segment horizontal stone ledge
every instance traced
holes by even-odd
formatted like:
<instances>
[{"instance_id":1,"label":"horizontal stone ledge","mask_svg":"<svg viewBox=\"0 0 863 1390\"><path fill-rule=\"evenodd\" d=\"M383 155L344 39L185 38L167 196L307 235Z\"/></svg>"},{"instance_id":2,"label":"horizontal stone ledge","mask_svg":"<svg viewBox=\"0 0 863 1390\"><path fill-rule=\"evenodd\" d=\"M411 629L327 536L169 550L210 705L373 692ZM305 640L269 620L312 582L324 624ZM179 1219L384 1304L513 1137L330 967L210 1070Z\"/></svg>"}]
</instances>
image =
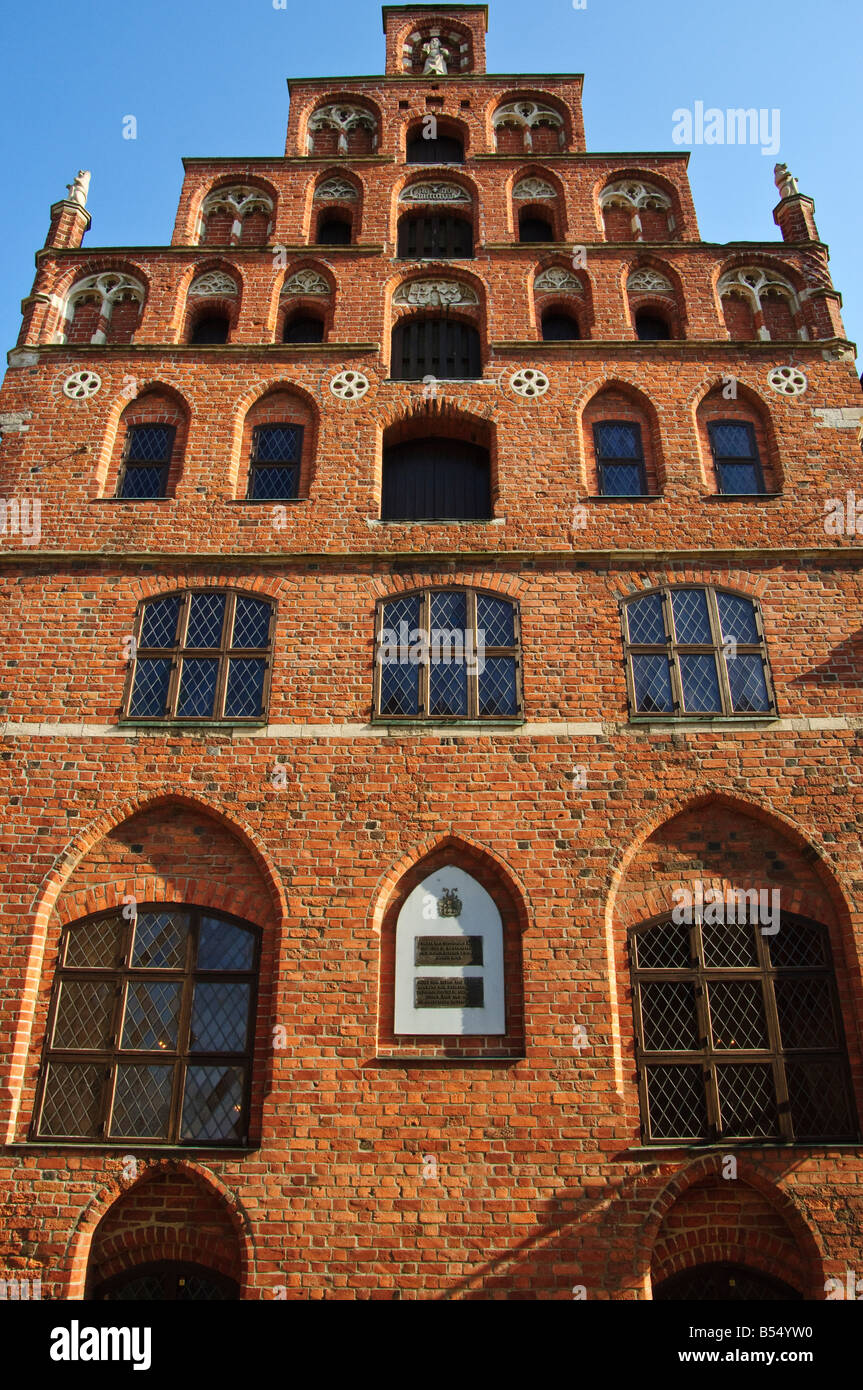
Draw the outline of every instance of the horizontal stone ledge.
<instances>
[{"instance_id":1,"label":"horizontal stone ledge","mask_svg":"<svg viewBox=\"0 0 863 1390\"><path fill-rule=\"evenodd\" d=\"M570 565L582 570L592 563L603 567L643 565L680 565L694 563L703 565L773 563L779 560L822 562L829 566L863 562L863 545L838 545L834 547L742 547L723 549L688 548L672 549L544 549L522 550L502 548L494 549L363 549L319 551L255 551L251 550L183 551L65 550L29 547L5 550L0 547L0 566L64 564L71 563L92 567L94 573L114 564L139 566L186 565L246 567L280 565L295 567L300 566L353 565L362 572L371 563L410 564L423 571L449 562L460 566L493 565L506 573L525 565ZM438 523L385 523L381 525L434 525ZM492 525L491 521L480 523L452 523L456 525ZM126 499L91 499L123 503ZM161 502L188 499L152 499ZM221 499L226 505L238 499Z\"/></svg>"}]
</instances>

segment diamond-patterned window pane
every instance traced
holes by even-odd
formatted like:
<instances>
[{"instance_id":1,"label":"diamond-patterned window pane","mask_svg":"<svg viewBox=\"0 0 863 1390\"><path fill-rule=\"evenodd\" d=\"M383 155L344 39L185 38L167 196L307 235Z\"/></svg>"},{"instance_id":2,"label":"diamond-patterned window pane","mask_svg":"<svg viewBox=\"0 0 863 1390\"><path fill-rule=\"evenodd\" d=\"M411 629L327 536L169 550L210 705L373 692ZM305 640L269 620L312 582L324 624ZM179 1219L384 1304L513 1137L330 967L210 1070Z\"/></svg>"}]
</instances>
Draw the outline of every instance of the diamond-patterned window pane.
<instances>
[{"instance_id":1,"label":"diamond-patterned window pane","mask_svg":"<svg viewBox=\"0 0 863 1390\"><path fill-rule=\"evenodd\" d=\"M237 596L232 644L233 648L266 648L268 644L269 629L272 610L271 605L266 601L245 596Z\"/></svg>"},{"instance_id":2,"label":"diamond-patterned window pane","mask_svg":"<svg viewBox=\"0 0 863 1390\"><path fill-rule=\"evenodd\" d=\"M511 647L515 645L514 607L512 603L485 595L480 593L477 597L477 630L483 633L483 640L486 647Z\"/></svg>"},{"instance_id":3,"label":"diamond-patterned window pane","mask_svg":"<svg viewBox=\"0 0 863 1390\"><path fill-rule=\"evenodd\" d=\"M432 663L430 667L430 714L443 716L466 715L468 710L467 673L465 665L462 661L458 664L448 664Z\"/></svg>"},{"instance_id":4,"label":"diamond-patterned window pane","mask_svg":"<svg viewBox=\"0 0 863 1390\"><path fill-rule=\"evenodd\" d=\"M191 717L213 717L215 696L219 664L218 659L204 658L186 658L183 662L177 710L178 716Z\"/></svg>"},{"instance_id":5,"label":"diamond-patterned window pane","mask_svg":"<svg viewBox=\"0 0 863 1390\"><path fill-rule=\"evenodd\" d=\"M381 672L380 691L380 711L381 715L400 716L417 715L419 711L419 666L415 664L382 663L380 668Z\"/></svg>"},{"instance_id":6,"label":"diamond-patterned window pane","mask_svg":"<svg viewBox=\"0 0 863 1390\"><path fill-rule=\"evenodd\" d=\"M103 1049L110 1044L115 987L114 981L102 981L67 979L61 983L52 1043L53 1048L74 1049Z\"/></svg>"},{"instance_id":7,"label":"diamond-patterned window pane","mask_svg":"<svg viewBox=\"0 0 863 1390\"><path fill-rule=\"evenodd\" d=\"M672 590L671 596L676 638L678 643L689 644L710 644L712 641L706 593L701 589L687 589L680 588Z\"/></svg>"},{"instance_id":8,"label":"diamond-patterned window pane","mask_svg":"<svg viewBox=\"0 0 863 1390\"><path fill-rule=\"evenodd\" d=\"M832 993L827 979L822 976L790 976L778 976L774 985L783 1048L787 1050L833 1048L838 1046L839 1040L832 1002Z\"/></svg>"},{"instance_id":9,"label":"diamond-patterned window pane","mask_svg":"<svg viewBox=\"0 0 863 1390\"><path fill-rule=\"evenodd\" d=\"M486 658L484 669L479 675L479 714L486 716L515 716L518 712L515 659L510 657Z\"/></svg>"},{"instance_id":10,"label":"diamond-patterned window pane","mask_svg":"<svg viewBox=\"0 0 863 1390\"><path fill-rule=\"evenodd\" d=\"M255 431L255 462L270 464L275 463L298 463L300 456L302 429L296 425L284 424L259 426Z\"/></svg>"},{"instance_id":11,"label":"diamond-patterned window pane","mask_svg":"<svg viewBox=\"0 0 863 1390\"><path fill-rule=\"evenodd\" d=\"M462 641L467 622L466 596L463 592L445 590L431 594L430 615L430 628L457 629L462 635Z\"/></svg>"},{"instance_id":12,"label":"diamond-patterned window pane","mask_svg":"<svg viewBox=\"0 0 863 1390\"><path fill-rule=\"evenodd\" d=\"M298 496L299 468L294 465L289 466L279 465L277 466L256 466L252 471L250 496L252 500L292 500Z\"/></svg>"},{"instance_id":13,"label":"diamond-patterned window pane","mask_svg":"<svg viewBox=\"0 0 863 1390\"><path fill-rule=\"evenodd\" d=\"M668 922L634 934L633 939L635 946L637 968L642 969L688 969L690 965L689 927L684 924Z\"/></svg>"},{"instance_id":14,"label":"diamond-patterned window pane","mask_svg":"<svg viewBox=\"0 0 863 1390\"><path fill-rule=\"evenodd\" d=\"M251 971L254 961L255 939L252 932L218 918L203 917L199 932L197 968L203 970Z\"/></svg>"},{"instance_id":15,"label":"diamond-patterned window pane","mask_svg":"<svg viewBox=\"0 0 863 1390\"><path fill-rule=\"evenodd\" d=\"M758 470L754 464L721 462L718 466L722 493L727 494L751 495L762 493L762 488Z\"/></svg>"},{"instance_id":16,"label":"diamond-patterned window pane","mask_svg":"<svg viewBox=\"0 0 863 1390\"><path fill-rule=\"evenodd\" d=\"M725 657L733 708L737 712L762 712L770 709L770 702L762 658L756 654L737 653L734 658Z\"/></svg>"},{"instance_id":17,"label":"diamond-patterned window pane","mask_svg":"<svg viewBox=\"0 0 863 1390\"><path fill-rule=\"evenodd\" d=\"M141 1275L126 1281L109 1295L110 1301L161 1301L165 1299L165 1285L163 1276L157 1273Z\"/></svg>"},{"instance_id":18,"label":"diamond-patterned window pane","mask_svg":"<svg viewBox=\"0 0 863 1390\"><path fill-rule=\"evenodd\" d=\"M632 654L632 669L636 708L637 712L671 712L673 708L670 674L668 660L665 655L648 655Z\"/></svg>"},{"instance_id":19,"label":"diamond-patterned window pane","mask_svg":"<svg viewBox=\"0 0 863 1390\"><path fill-rule=\"evenodd\" d=\"M397 641L405 645L410 643L411 632L419 628L420 604L419 596L405 596L387 602L383 608L383 628L392 630ZM401 623L406 623L406 631L403 638L400 628Z\"/></svg>"},{"instance_id":20,"label":"diamond-patterned window pane","mask_svg":"<svg viewBox=\"0 0 863 1390\"><path fill-rule=\"evenodd\" d=\"M117 1076L110 1130L112 1137L166 1138L168 1133L174 1073L173 1065L151 1064L120 1064L117 1069Z\"/></svg>"},{"instance_id":21,"label":"diamond-patterned window pane","mask_svg":"<svg viewBox=\"0 0 863 1390\"><path fill-rule=\"evenodd\" d=\"M823 930L784 915L780 919L780 931L768 938L770 955L773 966L777 969L809 968L822 966L828 963Z\"/></svg>"},{"instance_id":22,"label":"diamond-patterned window pane","mask_svg":"<svg viewBox=\"0 0 863 1390\"><path fill-rule=\"evenodd\" d=\"M721 703L718 676L715 659L712 654L683 654L679 656L684 709L688 712L721 712Z\"/></svg>"},{"instance_id":23,"label":"diamond-patterned window pane","mask_svg":"<svg viewBox=\"0 0 863 1390\"><path fill-rule=\"evenodd\" d=\"M232 658L229 663L227 686L225 704L225 718L239 718L260 717L263 713L263 698L266 661L262 658Z\"/></svg>"},{"instance_id":24,"label":"diamond-patterned window pane","mask_svg":"<svg viewBox=\"0 0 863 1390\"><path fill-rule=\"evenodd\" d=\"M663 619L663 601L661 593L653 593L631 601L627 604L626 609L630 643L642 645L665 645L666 637Z\"/></svg>"},{"instance_id":25,"label":"diamond-patterned window pane","mask_svg":"<svg viewBox=\"0 0 863 1390\"><path fill-rule=\"evenodd\" d=\"M162 496L163 470L161 466L152 466L140 467L129 465L124 472L119 497L128 500L152 500Z\"/></svg>"},{"instance_id":26,"label":"diamond-patterned window pane","mask_svg":"<svg viewBox=\"0 0 863 1390\"><path fill-rule=\"evenodd\" d=\"M133 689L129 709L131 715L147 718L157 718L165 716L172 663L170 658L139 658L136 664Z\"/></svg>"},{"instance_id":27,"label":"diamond-patterned window pane","mask_svg":"<svg viewBox=\"0 0 863 1390\"><path fill-rule=\"evenodd\" d=\"M741 1049L752 1050L768 1048L769 1043L761 980L712 980L707 988L714 1048L721 1050Z\"/></svg>"},{"instance_id":28,"label":"diamond-patterned window pane","mask_svg":"<svg viewBox=\"0 0 863 1390\"><path fill-rule=\"evenodd\" d=\"M705 1093L701 1064L688 1065L658 1065L647 1067L646 1072L650 1133L651 1139L694 1139L707 1137L707 1117Z\"/></svg>"},{"instance_id":29,"label":"diamond-patterned window pane","mask_svg":"<svg viewBox=\"0 0 863 1390\"><path fill-rule=\"evenodd\" d=\"M197 1052L242 1052L246 1048L251 990L250 983L221 981L199 981L195 987L191 1027L190 1050Z\"/></svg>"},{"instance_id":30,"label":"diamond-patterned window pane","mask_svg":"<svg viewBox=\"0 0 863 1390\"><path fill-rule=\"evenodd\" d=\"M134 968L151 969L183 969L186 957L186 946L189 930L189 917L180 910L159 912L148 910L137 914L131 963Z\"/></svg>"},{"instance_id":31,"label":"diamond-patterned window pane","mask_svg":"<svg viewBox=\"0 0 863 1390\"><path fill-rule=\"evenodd\" d=\"M188 1066L186 1075L181 1130L181 1141L208 1141L240 1139L242 1131L242 1118L245 1071L241 1066Z\"/></svg>"},{"instance_id":32,"label":"diamond-patterned window pane","mask_svg":"<svg viewBox=\"0 0 863 1390\"><path fill-rule=\"evenodd\" d=\"M760 1137L773 1137L779 1135L779 1125L772 1066L768 1063L738 1064L724 1064L717 1065L717 1083L720 1107L720 1128L723 1136Z\"/></svg>"},{"instance_id":33,"label":"diamond-patterned window pane","mask_svg":"<svg viewBox=\"0 0 863 1390\"><path fill-rule=\"evenodd\" d=\"M143 648L173 648L176 644L178 618L180 607L180 596L172 595L145 604L139 644Z\"/></svg>"},{"instance_id":34,"label":"diamond-patterned window pane","mask_svg":"<svg viewBox=\"0 0 863 1390\"><path fill-rule=\"evenodd\" d=\"M177 1044L177 1029L182 988L180 982L136 980L128 983L120 1047L125 1050L173 1051Z\"/></svg>"},{"instance_id":35,"label":"diamond-patterned window pane","mask_svg":"<svg viewBox=\"0 0 863 1390\"><path fill-rule=\"evenodd\" d=\"M718 458L746 459L754 457L755 452L753 435L747 425L741 423L725 422L710 422L709 430L714 450Z\"/></svg>"},{"instance_id":36,"label":"diamond-patterned window pane","mask_svg":"<svg viewBox=\"0 0 863 1390\"><path fill-rule=\"evenodd\" d=\"M641 469L638 464L616 463L602 463L601 472L602 494L608 496L640 496L645 494Z\"/></svg>"},{"instance_id":37,"label":"diamond-patterned window pane","mask_svg":"<svg viewBox=\"0 0 863 1390\"><path fill-rule=\"evenodd\" d=\"M598 423L594 428L597 454L600 459L627 459L640 457L641 451L640 428L636 423Z\"/></svg>"},{"instance_id":38,"label":"diamond-patterned window pane","mask_svg":"<svg viewBox=\"0 0 863 1390\"><path fill-rule=\"evenodd\" d=\"M104 1063L69 1063L52 1061L47 1070L40 1134L44 1136L73 1137L91 1137L98 1133L99 1107L105 1071Z\"/></svg>"},{"instance_id":39,"label":"diamond-patterned window pane","mask_svg":"<svg viewBox=\"0 0 863 1390\"><path fill-rule=\"evenodd\" d=\"M174 435L174 428L169 426L154 424L132 426L128 433L128 448L127 457L130 462L141 463L164 463L170 460Z\"/></svg>"},{"instance_id":40,"label":"diamond-patterned window pane","mask_svg":"<svg viewBox=\"0 0 863 1390\"><path fill-rule=\"evenodd\" d=\"M735 925L726 920L725 924L703 922L701 928L704 963L707 968L724 968L757 967L758 960L753 927L749 925ZM731 916L730 891L723 905L727 918ZM735 899L734 911L737 918L741 917L742 909L739 899ZM709 903L705 910L709 910Z\"/></svg>"},{"instance_id":41,"label":"diamond-patterned window pane","mask_svg":"<svg viewBox=\"0 0 863 1390\"><path fill-rule=\"evenodd\" d=\"M838 1059L816 1061L800 1060L787 1060L785 1066L794 1135L798 1141L825 1139L852 1139L856 1137L853 1111L844 1071Z\"/></svg>"},{"instance_id":42,"label":"diamond-patterned window pane","mask_svg":"<svg viewBox=\"0 0 863 1390\"><path fill-rule=\"evenodd\" d=\"M640 998L645 1051L696 1050L699 1042L695 1005L695 985L688 981L643 981L640 987Z\"/></svg>"},{"instance_id":43,"label":"diamond-patterned window pane","mask_svg":"<svg viewBox=\"0 0 863 1390\"><path fill-rule=\"evenodd\" d=\"M72 927L67 933L64 965L68 968L114 968L119 962L121 935L121 918L112 916L97 919Z\"/></svg>"},{"instance_id":44,"label":"diamond-patterned window pane","mask_svg":"<svg viewBox=\"0 0 863 1390\"><path fill-rule=\"evenodd\" d=\"M193 1272L180 1279L178 1284L176 1297L178 1301L231 1301L232 1295L224 1286Z\"/></svg>"},{"instance_id":45,"label":"diamond-patterned window pane","mask_svg":"<svg viewBox=\"0 0 863 1390\"><path fill-rule=\"evenodd\" d=\"M226 602L226 596L222 593L192 594L185 646L190 649L207 648L216 648L220 646Z\"/></svg>"},{"instance_id":46,"label":"diamond-patterned window pane","mask_svg":"<svg viewBox=\"0 0 863 1390\"><path fill-rule=\"evenodd\" d=\"M748 599L721 591L716 594L723 641L733 639L741 643L757 644L760 640L757 627L755 607L754 603Z\"/></svg>"}]
</instances>

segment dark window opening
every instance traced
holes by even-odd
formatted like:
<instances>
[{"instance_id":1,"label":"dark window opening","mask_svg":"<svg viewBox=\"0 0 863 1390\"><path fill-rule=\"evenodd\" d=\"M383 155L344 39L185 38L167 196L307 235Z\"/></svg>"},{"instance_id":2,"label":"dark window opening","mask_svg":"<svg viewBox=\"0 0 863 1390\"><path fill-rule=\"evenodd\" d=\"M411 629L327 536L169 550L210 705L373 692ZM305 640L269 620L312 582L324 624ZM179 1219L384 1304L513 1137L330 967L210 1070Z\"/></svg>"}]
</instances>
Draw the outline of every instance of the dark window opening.
<instances>
[{"instance_id":1,"label":"dark window opening","mask_svg":"<svg viewBox=\"0 0 863 1390\"><path fill-rule=\"evenodd\" d=\"M425 318L411 316L397 324L393 331L391 378L402 380L421 380L429 374L439 379L469 379L482 377L482 365L479 333L473 326L445 318Z\"/></svg>"},{"instance_id":2,"label":"dark window opening","mask_svg":"<svg viewBox=\"0 0 863 1390\"><path fill-rule=\"evenodd\" d=\"M647 312L638 311L635 317L635 324L637 339L644 341L654 341L670 339L672 335L667 321L658 315Z\"/></svg>"},{"instance_id":3,"label":"dark window opening","mask_svg":"<svg viewBox=\"0 0 863 1390\"><path fill-rule=\"evenodd\" d=\"M581 336L577 320L571 315L561 312L550 312L543 314L541 324L543 341L557 341L578 340Z\"/></svg>"},{"instance_id":4,"label":"dark window opening","mask_svg":"<svg viewBox=\"0 0 863 1390\"><path fill-rule=\"evenodd\" d=\"M441 135L435 138L425 138L421 135L410 137L407 143L407 164L427 164L464 163L464 147L461 138L449 135Z\"/></svg>"},{"instance_id":5,"label":"dark window opening","mask_svg":"<svg viewBox=\"0 0 863 1390\"><path fill-rule=\"evenodd\" d=\"M708 422L708 432L719 489L721 494L755 495L763 493L765 489L761 463L758 452L754 426L749 422L731 419Z\"/></svg>"},{"instance_id":6,"label":"dark window opening","mask_svg":"<svg viewBox=\"0 0 863 1390\"><path fill-rule=\"evenodd\" d=\"M173 426L158 424L141 424L129 427L124 451L122 468L118 484L117 497L133 500L146 500L165 497L176 430Z\"/></svg>"},{"instance_id":7,"label":"dark window opening","mask_svg":"<svg viewBox=\"0 0 863 1390\"><path fill-rule=\"evenodd\" d=\"M193 326L190 338L190 343L198 345L209 344L222 344L228 342L230 329L230 321L227 314L217 313L210 313L197 319Z\"/></svg>"},{"instance_id":8,"label":"dark window opening","mask_svg":"<svg viewBox=\"0 0 863 1390\"><path fill-rule=\"evenodd\" d=\"M669 1277L655 1286L653 1293L653 1301L802 1301L802 1294L783 1281L748 1267L727 1263L714 1263L696 1266Z\"/></svg>"},{"instance_id":9,"label":"dark window opening","mask_svg":"<svg viewBox=\"0 0 863 1390\"><path fill-rule=\"evenodd\" d=\"M471 223L467 219L457 216L430 214L403 217L399 222L398 235L398 256L407 259L461 259L473 257L473 231Z\"/></svg>"},{"instance_id":10,"label":"dark window opening","mask_svg":"<svg viewBox=\"0 0 863 1390\"><path fill-rule=\"evenodd\" d=\"M283 331L283 341L287 343L304 344L319 343L324 341L324 323L322 319L316 316L299 314L285 320Z\"/></svg>"},{"instance_id":11,"label":"dark window opening","mask_svg":"<svg viewBox=\"0 0 863 1390\"><path fill-rule=\"evenodd\" d=\"M385 521L408 520L491 520L491 486L489 453L484 447L446 437L429 437L392 446L384 450L381 517Z\"/></svg>"},{"instance_id":12,"label":"dark window opening","mask_svg":"<svg viewBox=\"0 0 863 1390\"><path fill-rule=\"evenodd\" d=\"M303 426L288 423L257 426L253 432L248 491L248 499L272 501L293 499L297 497L302 453Z\"/></svg>"},{"instance_id":13,"label":"dark window opening","mask_svg":"<svg viewBox=\"0 0 863 1390\"><path fill-rule=\"evenodd\" d=\"M322 245L350 245L352 240L352 225L347 219L332 216L328 216L321 219L318 225L317 244Z\"/></svg>"},{"instance_id":14,"label":"dark window opening","mask_svg":"<svg viewBox=\"0 0 863 1390\"><path fill-rule=\"evenodd\" d=\"M238 1300L240 1296L239 1283L206 1266L194 1263L175 1261L160 1261L132 1267L95 1286L91 1297L93 1301L221 1301Z\"/></svg>"},{"instance_id":15,"label":"dark window opening","mask_svg":"<svg viewBox=\"0 0 863 1390\"><path fill-rule=\"evenodd\" d=\"M601 495L613 496L635 496L646 495L647 491L641 429L639 423L613 420L596 423L593 428L596 460Z\"/></svg>"},{"instance_id":16,"label":"dark window opening","mask_svg":"<svg viewBox=\"0 0 863 1390\"><path fill-rule=\"evenodd\" d=\"M524 243L534 243L553 242L555 238L553 226L548 219L528 213L522 213L519 218L519 242Z\"/></svg>"}]
</instances>

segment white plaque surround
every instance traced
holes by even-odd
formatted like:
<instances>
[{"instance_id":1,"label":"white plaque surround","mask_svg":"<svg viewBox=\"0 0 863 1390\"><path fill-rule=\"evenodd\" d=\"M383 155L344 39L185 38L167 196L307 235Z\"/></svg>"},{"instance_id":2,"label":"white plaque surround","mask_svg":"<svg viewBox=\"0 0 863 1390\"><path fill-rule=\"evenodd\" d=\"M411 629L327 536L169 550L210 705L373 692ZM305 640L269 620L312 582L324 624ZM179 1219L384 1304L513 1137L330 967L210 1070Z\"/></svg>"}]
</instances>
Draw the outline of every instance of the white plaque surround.
<instances>
[{"instance_id":1,"label":"white plaque surround","mask_svg":"<svg viewBox=\"0 0 863 1390\"><path fill-rule=\"evenodd\" d=\"M505 1012L502 922L496 905L484 888L463 870L453 867L435 871L414 888L401 909L396 928L394 1033L399 1034L426 1035L501 1035L505 1033ZM416 1007L413 1000L416 978L480 978L483 982L484 1001L482 1007L449 1008L445 1007ZM416 938L427 937L482 937L482 965L415 965ZM460 904L457 916L438 916L439 905L453 892Z\"/></svg>"}]
</instances>

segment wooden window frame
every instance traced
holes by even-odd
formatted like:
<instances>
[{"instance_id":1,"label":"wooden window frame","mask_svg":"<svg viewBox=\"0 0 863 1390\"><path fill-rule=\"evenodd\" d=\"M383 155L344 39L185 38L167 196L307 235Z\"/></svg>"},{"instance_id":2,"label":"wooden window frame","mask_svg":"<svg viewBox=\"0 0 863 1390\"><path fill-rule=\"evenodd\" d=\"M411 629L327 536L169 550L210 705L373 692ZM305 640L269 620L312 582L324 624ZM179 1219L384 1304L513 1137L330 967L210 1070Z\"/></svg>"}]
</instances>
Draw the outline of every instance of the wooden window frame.
<instances>
[{"instance_id":1,"label":"wooden window frame","mask_svg":"<svg viewBox=\"0 0 863 1390\"><path fill-rule=\"evenodd\" d=\"M444 586L392 594L378 600L376 606L373 690L373 722L395 724L423 722L434 725L478 722L495 724L524 722L520 613L518 602L508 596L466 586ZM485 646L484 653L486 660L498 657L514 659L515 668L516 713L509 715L488 715L479 713L479 671L467 671L468 712L464 714L442 715L429 713L431 661L419 663L418 713L405 715L388 715L380 713L381 678L382 664L378 658L382 643L381 634L386 625L385 616L387 605L401 599L416 598L420 600L419 629L429 636L431 628L431 596L441 594L459 593L465 595L467 628L475 637L477 626L477 597L482 596L508 603L512 609L514 642L512 647ZM410 649L399 647L398 654L400 658Z\"/></svg>"},{"instance_id":2,"label":"wooden window frame","mask_svg":"<svg viewBox=\"0 0 863 1390\"><path fill-rule=\"evenodd\" d=\"M784 1061L832 1060L843 1077L852 1124L858 1124L848 1058L848 1051L828 932L823 924L791 914L782 914L788 920L796 919L822 934L825 965L793 967L773 965L768 944L772 937L764 934L756 922L747 927L756 940L756 966L710 967L705 964L700 922L693 912L694 921L688 925L690 958L688 968L639 968L633 939L639 934L662 930L672 919L669 913L631 928L626 938L629 959L642 1144L670 1146L721 1143L764 1145L776 1143L809 1145L813 1143L858 1142L849 1136L797 1139L794 1134ZM771 1065L779 1133L772 1135L735 1135L721 1132L717 1068L722 1063L734 1065ZM700 1069L706 1109L706 1134L678 1138L652 1137L647 1080L648 1067L687 1066ZM789 1049L782 1046L774 980L791 975L809 979L817 976L826 981L836 1029L837 1047ZM759 982L767 1032L767 1048L721 1048L713 1045L709 1012L710 984L733 980ZM691 983L693 987L699 1048L687 1049L649 1051L645 1048L641 985L653 982Z\"/></svg>"},{"instance_id":3,"label":"wooden window frame","mask_svg":"<svg viewBox=\"0 0 863 1390\"><path fill-rule=\"evenodd\" d=\"M481 381L484 371L482 334L477 323L439 312L406 314L401 316L393 323L391 334L390 381L423 382L426 376L431 376L440 381ZM457 366L471 368L470 358L475 354L477 370L470 375L451 376L446 374L448 364L441 360L437 360L436 369L432 370L435 350L441 359L447 346L447 329L464 329L465 354L458 356ZM412 354L409 350L409 339L419 340L422 331L423 348ZM395 375L397 370L403 373L407 370L413 370L413 375Z\"/></svg>"},{"instance_id":4,"label":"wooden window frame","mask_svg":"<svg viewBox=\"0 0 863 1390\"><path fill-rule=\"evenodd\" d=\"M139 604L133 631L135 658L130 662L122 704L122 720L138 724L161 724L167 721L181 725L200 723L215 724L259 725L266 722L269 704L278 603L269 596L252 591L223 587L178 590L154 595ZM225 716L224 711L230 660L235 658L263 659L265 663L261 714L252 716ZM196 657L219 660L212 715L178 715L176 711L180 688L183 659ZM171 667L165 713L153 716L142 716L130 712L138 664L141 658L171 660ZM227 597L219 648L189 648L185 646L192 597L205 594L221 594ZM226 639L229 632L233 637L237 598L253 598L269 604L270 614L266 648L233 647ZM179 597L180 605L175 646L162 648L142 647L140 641L147 605L169 597Z\"/></svg>"},{"instance_id":5,"label":"wooden window frame","mask_svg":"<svg viewBox=\"0 0 863 1390\"><path fill-rule=\"evenodd\" d=\"M409 210L399 216L397 230L397 258L407 260L456 260L475 259L473 217L453 212ZM470 251L464 252L455 249L457 237L456 224L468 228ZM429 243L433 238L433 224L444 224L444 249L430 248ZM422 234L422 244L413 253L409 248L409 224L417 225ZM416 239L419 244L420 238L419 231Z\"/></svg>"},{"instance_id":6,"label":"wooden window frame","mask_svg":"<svg viewBox=\"0 0 863 1390\"><path fill-rule=\"evenodd\" d=\"M299 500L300 493L304 440L304 426L289 420L285 421L269 421L253 427L249 459L249 469L246 502L265 504ZM278 463L266 462L256 459L261 431L270 428L286 428L294 429L297 433L297 455L295 461ZM258 468L276 468L295 469L296 475L295 489L293 493L280 496L262 497L253 496L255 476Z\"/></svg>"},{"instance_id":7,"label":"wooden window frame","mask_svg":"<svg viewBox=\"0 0 863 1390\"><path fill-rule=\"evenodd\" d=\"M760 603L753 596L720 586L681 583L657 587L626 598L620 604L629 719L676 721L732 718L736 720L778 718L779 714L771 672ZM752 604L759 641L755 643L735 642L737 655L760 655L770 708L762 711L738 711L734 709L724 649L717 598L721 592ZM685 655L712 654L715 660L722 708L717 711L690 711L685 709L679 658L681 652ZM673 709L669 711L642 711L637 709L632 657L639 655L661 655L668 660ZM681 589L697 589L705 592L712 639L710 644L677 642L673 621L672 592ZM628 606L653 594L660 594L666 639L664 645L630 642L629 637Z\"/></svg>"},{"instance_id":8,"label":"wooden window frame","mask_svg":"<svg viewBox=\"0 0 863 1390\"><path fill-rule=\"evenodd\" d=\"M159 421L140 421L128 426L124 443L120 470L118 476L115 500L126 501L154 501L166 498L170 469L174 456L177 434L177 426ZM166 458L161 461L137 460L132 457L134 438L136 430L156 427L166 429L168 433L168 450ZM151 497L123 496L127 471L130 466L136 468L147 468L159 472L159 491Z\"/></svg>"},{"instance_id":9,"label":"wooden window frame","mask_svg":"<svg viewBox=\"0 0 863 1390\"><path fill-rule=\"evenodd\" d=\"M594 456L596 461L598 485L602 496L625 498L629 496L648 496L643 437L640 422L624 419L604 419L593 423ZM602 457L599 445L599 431L604 426L628 427L636 432L638 454L634 457ZM605 481L604 464L623 463L638 466L642 492L634 494L608 493L605 489Z\"/></svg>"},{"instance_id":10,"label":"wooden window frame","mask_svg":"<svg viewBox=\"0 0 863 1390\"><path fill-rule=\"evenodd\" d=\"M186 903L138 903L135 916L127 919L120 909L91 914L63 926L53 982L29 1141L54 1144L74 1142L128 1147L130 1143L156 1147L247 1147L249 1140L250 1103L255 1044L262 931L251 922L218 910ZM180 1138L186 1073L190 1065L243 1066L245 1070L240 1137L213 1140ZM112 1115L119 1064L164 1064L169 1057L174 1065L167 1137L107 1135ZM191 1048L190 1030L195 985L199 980L250 983L247 1047L242 1053L195 1052ZM96 1135L45 1135L41 1130L49 1066L53 1062L104 1067ZM130 982L182 981L177 1023L177 1046L169 1051L125 1048L120 1047L127 987ZM114 983L110 1046L101 1048L56 1048L51 1045L59 1007L62 983L70 980ZM190 922L183 968L159 968L132 965L133 936L138 914L150 911L165 913L174 910L188 915ZM252 964L248 971L197 969L196 962L201 921L205 916L223 920L252 933L254 948ZM112 917L119 918L121 929L119 963L104 967L71 967L64 964L71 932L90 923Z\"/></svg>"},{"instance_id":11,"label":"wooden window frame","mask_svg":"<svg viewBox=\"0 0 863 1390\"><path fill-rule=\"evenodd\" d=\"M716 480L720 496L758 496L766 493L763 466L761 461L756 432L754 424L750 421L731 417L720 419L711 419L706 422L708 435ZM750 457L736 456L718 456L713 436L713 426L732 425L745 428L751 442L752 452ZM758 490L753 493L737 493L726 488L724 484L723 468L725 464L746 464L754 468L758 484Z\"/></svg>"}]
</instances>

